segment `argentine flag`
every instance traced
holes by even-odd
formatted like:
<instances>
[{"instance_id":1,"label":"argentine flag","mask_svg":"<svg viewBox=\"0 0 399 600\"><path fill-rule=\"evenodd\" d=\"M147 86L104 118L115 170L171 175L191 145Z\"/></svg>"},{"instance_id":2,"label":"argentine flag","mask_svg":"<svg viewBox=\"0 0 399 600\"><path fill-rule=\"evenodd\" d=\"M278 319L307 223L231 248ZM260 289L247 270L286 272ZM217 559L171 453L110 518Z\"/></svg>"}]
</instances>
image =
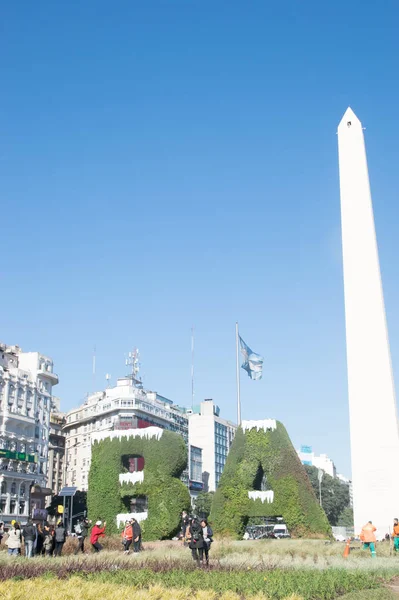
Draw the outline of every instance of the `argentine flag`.
<instances>
[{"instance_id":1,"label":"argentine flag","mask_svg":"<svg viewBox=\"0 0 399 600\"><path fill-rule=\"evenodd\" d=\"M253 380L259 380L262 378L263 364L263 357L253 352L243 340L240 335L240 342L241 352L244 358L244 363L240 366L245 370L246 370L249 376Z\"/></svg>"}]
</instances>

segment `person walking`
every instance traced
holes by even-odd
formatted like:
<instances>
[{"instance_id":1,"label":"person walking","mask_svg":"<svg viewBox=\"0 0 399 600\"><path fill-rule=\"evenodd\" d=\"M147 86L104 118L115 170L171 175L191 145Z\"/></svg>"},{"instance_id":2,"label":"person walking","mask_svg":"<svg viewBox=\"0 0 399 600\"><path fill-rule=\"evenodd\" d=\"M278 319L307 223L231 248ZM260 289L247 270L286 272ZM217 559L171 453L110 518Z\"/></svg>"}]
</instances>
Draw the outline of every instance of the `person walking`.
<instances>
[{"instance_id":1,"label":"person walking","mask_svg":"<svg viewBox=\"0 0 399 600\"><path fill-rule=\"evenodd\" d=\"M141 528L138 522L135 518L132 518L131 521L133 535L134 551L135 553L140 552L141 548L141 537L142 535Z\"/></svg>"},{"instance_id":2,"label":"person walking","mask_svg":"<svg viewBox=\"0 0 399 600\"><path fill-rule=\"evenodd\" d=\"M131 521L127 520L125 523L125 527L122 533L122 543L124 547L124 552L125 554L129 554L130 550L129 550L133 540L133 527Z\"/></svg>"},{"instance_id":3,"label":"person walking","mask_svg":"<svg viewBox=\"0 0 399 600\"><path fill-rule=\"evenodd\" d=\"M65 542L66 538L66 530L62 522L63 521L59 521L55 530L55 543L54 556L59 558L62 554L63 546Z\"/></svg>"},{"instance_id":4,"label":"person walking","mask_svg":"<svg viewBox=\"0 0 399 600\"><path fill-rule=\"evenodd\" d=\"M33 554L33 549L34 543L36 539L36 529L32 523L32 519L28 518L27 523L22 530L22 535L24 540L25 552L25 556L28 558L32 558Z\"/></svg>"},{"instance_id":5,"label":"person walking","mask_svg":"<svg viewBox=\"0 0 399 600\"><path fill-rule=\"evenodd\" d=\"M86 538L88 537L89 529L91 521L86 518L79 523L75 526L75 532L77 535L78 541L78 545L76 549L74 554L76 555L80 552L85 553L84 547L84 543Z\"/></svg>"},{"instance_id":6,"label":"person walking","mask_svg":"<svg viewBox=\"0 0 399 600\"><path fill-rule=\"evenodd\" d=\"M49 525L45 525L44 530L43 549L46 557L51 556L53 555L54 545L54 533L50 527Z\"/></svg>"},{"instance_id":7,"label":"person walking","mask_svg":"<svg viewBox=\"0 0 399 600\"><path fill-rule=\"evenodd\" d=\"M399 522L397 518L394 519L393 529L393 533L394 551L397 552L399 551Z\"/></svg>"},{"instance_id":8,"label":"person walking","mask_svg":"<svg viewBox=\"0 0 399 600\"><path fill-rule=\"evenodd\" d=\"M375 551L376 538L375 534L376 528L372 523L372 521L368 521L368 523L363 526L360 536L360 539L363 543L363 548L365 549L369 548L371 553L372 558L376 558L376 549Z\"/></svg>"},{"instance_id":9,"label":"person walking","mask_svg":"<svg viewBox=\"0 0 399 600\"><path fill-rule=\"evenodd\" d=\"M189 532L188 536L190 541L189 542L189 548L191 549L192 555L193 560L198 564L203 561L204 551L204 544L203 531L200 523L197 518L193 518L189 527Z\"/></svg>"},{"instance_id":10,"label":"person walking","mask_svg":"<svg viewBox=\"0 0 399 600\"><path fill-rule=\"evenodd\" d=\"M104 537L105 533L106 523L105 521L103 527L101 527L103 521L99 520L95 523L95 524L92 529L90 538L90 542L93 548L94 552L98 553L99 552L103 549L103 546L99 543L99 539L100 537Z\"/></svg>"},{"instance_id":11,"label":"person walking","mask_svg":"<svg viewBox=\"0 0 399 600\"><path fill-rule=\"evenodd\" d=\"M203 534L204 544L204 552L206 565L209 565L209 552L211 545L213 541L213 532L206 519L202 519L201 524Z\"/></svg>"},{"instance_id":12,"label":"person walking","mask_svg":"<svg viewBox=\"0 0 399 600\"><path fill-rule=\"evenodd\" d=\"M5 543L8 548L8 554L13 556L17 556L20 554L21 544L21 538L22 540L21 531L19 525L14 519L11 523L11 527L8 532L8 537Z\"/></svg>"}]
</instances>

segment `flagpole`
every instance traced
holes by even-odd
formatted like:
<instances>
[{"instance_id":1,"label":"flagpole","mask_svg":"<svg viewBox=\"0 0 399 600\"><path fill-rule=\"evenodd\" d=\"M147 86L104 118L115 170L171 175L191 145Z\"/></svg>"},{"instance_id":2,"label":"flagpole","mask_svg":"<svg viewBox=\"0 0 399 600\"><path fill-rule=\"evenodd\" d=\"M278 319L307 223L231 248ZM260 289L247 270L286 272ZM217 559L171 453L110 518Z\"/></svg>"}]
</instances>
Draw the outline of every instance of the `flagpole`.
<instances>
[{"instance_id":1,"label":"flagpole","mask_svg":"<svg viewBox=\"0 0 399 600\"><path fill-rule=\"evenodd\" d=\"M236 371L237 393L237 425L240 426L241 424L241 410L240 389L240 380L239 349L239 335L238 322L236 322Z\"/></svg>"}]
</instances>

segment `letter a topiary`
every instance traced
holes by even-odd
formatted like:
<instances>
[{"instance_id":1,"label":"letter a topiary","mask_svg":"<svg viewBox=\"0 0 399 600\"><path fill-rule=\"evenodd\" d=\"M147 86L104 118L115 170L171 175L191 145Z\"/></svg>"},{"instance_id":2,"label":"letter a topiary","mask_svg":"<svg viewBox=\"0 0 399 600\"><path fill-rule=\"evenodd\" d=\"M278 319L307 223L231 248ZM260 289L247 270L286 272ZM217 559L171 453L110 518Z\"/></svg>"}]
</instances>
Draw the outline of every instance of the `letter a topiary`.
<instances>
[{"instance_id":1,"label":"letter a topiary","mask_svg":"<svg viewBox=\"0 0 399 600\"><path fill-rule=\"evenodd\" d=\"M316 498L306 473L283 425L271 419L263 421L244 421L238 429L227 459L221 479L212 504L211 517L216 532L242 538L247 523L250 517L282 517L292 535L300 537L317 537L328 536L332 533L327 519Z\"/></svg>"},{"instance_id":2,"label":"letter a topiary","mask_svg":"<svg viewBox=\"0 0 399 600\"><path fill-rule=\"evenodd\" d=\"M90 518L94 520L100 518L107 521L107 531L111 533L118 531L118 525L128 517L130 512L130 500L135 497L146 497L149 507L141 513L131 513L141 524L144 540L166 539L173 536L179 527L181 511L189 509L190 503L190 496L187 488L179 478L187 464L187 449L183 438L178 434L155 427L143 429L103 432L92 434L92 458L89 479L87 504ZM143 472L128 473L126 466L129 457L140 457L145 460Z\"/></svg>"}]
</instances>

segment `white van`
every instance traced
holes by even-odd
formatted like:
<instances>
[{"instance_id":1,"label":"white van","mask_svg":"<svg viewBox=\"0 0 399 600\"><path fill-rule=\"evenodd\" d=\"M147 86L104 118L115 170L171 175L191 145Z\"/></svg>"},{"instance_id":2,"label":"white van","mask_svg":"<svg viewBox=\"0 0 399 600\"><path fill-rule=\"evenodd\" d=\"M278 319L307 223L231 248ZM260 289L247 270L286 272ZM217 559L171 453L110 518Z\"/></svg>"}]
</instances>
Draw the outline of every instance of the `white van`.
<instances>
[{"instance_id":1,"label":"white van","mask_svg":"<svg viewBox=\"0 0 399 600\"><path fill-rule=\"evenodd\" d=\"M285 538L290 538L290 535L287 527L285 523L280 523L273 526L273 537L278 539Z\"/></svg>"}]
</instances>

